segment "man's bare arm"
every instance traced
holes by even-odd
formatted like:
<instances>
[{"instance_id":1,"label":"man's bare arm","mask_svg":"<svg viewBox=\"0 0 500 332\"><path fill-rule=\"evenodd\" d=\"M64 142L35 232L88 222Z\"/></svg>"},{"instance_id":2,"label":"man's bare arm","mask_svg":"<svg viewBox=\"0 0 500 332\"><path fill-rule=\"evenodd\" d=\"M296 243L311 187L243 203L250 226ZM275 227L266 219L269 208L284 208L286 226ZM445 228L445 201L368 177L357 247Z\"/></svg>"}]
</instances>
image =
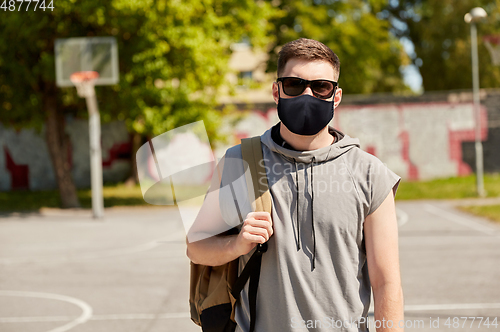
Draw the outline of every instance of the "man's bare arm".
<instances>
[{"instance_id":1,"label":"man's bare arm","mask_svg":"<svg viewBox=\"0 0 500 332\"><path fill-rule=\"evenodd\" d=\"M240 256L237 254L234 243L236 241L237 235L221 236L217 235L206 239L190 243L187 243L187 256L193 263L214 266L222 265Z\"/></svg>"},{"instance_id":2,"label":"man's bare arm","mask_svg":"<svg viewBox=\"0 0 500 332\"><path fill-rule=\"evenodd\" d=\"M257 244L267 242L273 233L271 215L267 212L250 212L247 216L242 227L241 231L238 235L222 236L214 236L195 242L187 243L187 255L190 260L196 264L201 264L211 266L218 266L224 264L250 252Z\"/></svg>"},{"instance_id":3,"label":"man's bare arm","mask_svg":"<svg viewBox=\"0 0 500 332\"><path fill-rule=\"evenodd\" d=\"M398 232L393 191L391 191L382 204L371 214L366 218L364 228L368 267L369 275L374 294L375 314L375 320L379 321L381 328L377 328L377 332L388 331L404 331L404 304L400 273L398 247Z\"/></svg>"}]
</instances>

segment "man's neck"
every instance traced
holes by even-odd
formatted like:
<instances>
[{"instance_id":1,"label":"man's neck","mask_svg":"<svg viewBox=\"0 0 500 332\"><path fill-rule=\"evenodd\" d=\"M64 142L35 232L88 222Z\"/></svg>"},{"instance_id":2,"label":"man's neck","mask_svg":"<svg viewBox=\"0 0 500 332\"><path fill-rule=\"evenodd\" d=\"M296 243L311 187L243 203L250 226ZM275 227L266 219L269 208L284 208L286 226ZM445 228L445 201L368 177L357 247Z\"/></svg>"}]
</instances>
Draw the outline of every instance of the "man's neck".
<instances>
[{"instance_id":1,"label":"man's neck","mask_svg":"<svg viewBox=\"0 0 500 332\"><path fill-rule=\"evenodd\" d=\"M308 136L298 135L291 132L280 122L280 134L283 139L296 150L301 151L305 151L316 150L330 145L334 143L335 138L329 132L327 126L323 129L317 134L312 136Z\"/></svg>"}]
</instances>

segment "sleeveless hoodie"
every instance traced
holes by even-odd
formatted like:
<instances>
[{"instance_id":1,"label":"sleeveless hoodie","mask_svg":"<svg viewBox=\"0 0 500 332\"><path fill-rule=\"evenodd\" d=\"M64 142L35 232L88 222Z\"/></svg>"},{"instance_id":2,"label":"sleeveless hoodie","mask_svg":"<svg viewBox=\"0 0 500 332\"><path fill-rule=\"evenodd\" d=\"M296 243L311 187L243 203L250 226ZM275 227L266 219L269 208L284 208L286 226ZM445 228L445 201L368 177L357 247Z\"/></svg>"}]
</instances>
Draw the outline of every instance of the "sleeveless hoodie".
<instances>
[{"instance_id":1,"label":"sleeveless hoodie","mask_svg":"<svg viewBox=\"0 0 500 332\"><path fill-rule=\"evenodd\" d=\"M272 200L272 216L274 233L268 242L268 250L262 257L261 273L257 296L256 331L367 331L366 319L370 302L371 287L368 274L363 227L364 219L379 207L391 190L396 192L400 179L374 156L359 149L359 140L348 136L330 127L330 132L339 138L334 144L312 151L296 151L280 146L273 141L270 128L261 137L264 161ZM249 331L248 282L236 310L237 331ZM238 222L229 204L222 204L226 198L220 197L222 215L227 224L239 224L249 211L250 207L242 208ZM243 167L232 166L223 168L221 185L226 185L243 174ZM241 146L237 145L227 150L224 158L241 159ZM240 272L253 252L240 257Z\"/></svg>"}]
</instances>

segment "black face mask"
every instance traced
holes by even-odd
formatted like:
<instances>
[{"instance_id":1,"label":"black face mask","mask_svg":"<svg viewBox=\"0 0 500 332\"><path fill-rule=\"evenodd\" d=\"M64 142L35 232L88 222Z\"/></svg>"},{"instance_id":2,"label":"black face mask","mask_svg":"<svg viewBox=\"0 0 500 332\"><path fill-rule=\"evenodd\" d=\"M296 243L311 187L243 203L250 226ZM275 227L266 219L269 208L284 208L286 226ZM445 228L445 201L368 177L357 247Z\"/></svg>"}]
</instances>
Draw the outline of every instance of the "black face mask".
<instances>
[{"instance_id":1,"label":"black face mask","mask_svg":"<svg viewBox=\"0 0 500 332\"><path fill-rule=\"evenodd\" d=\"M294 98L279 98L277 109L279 118L287 128L293 133L300 135L314 135L326 127L333 118L334 112L334 101L328 101L317 98L310 95L302 95Z\"/></svg>"}]
</instances>

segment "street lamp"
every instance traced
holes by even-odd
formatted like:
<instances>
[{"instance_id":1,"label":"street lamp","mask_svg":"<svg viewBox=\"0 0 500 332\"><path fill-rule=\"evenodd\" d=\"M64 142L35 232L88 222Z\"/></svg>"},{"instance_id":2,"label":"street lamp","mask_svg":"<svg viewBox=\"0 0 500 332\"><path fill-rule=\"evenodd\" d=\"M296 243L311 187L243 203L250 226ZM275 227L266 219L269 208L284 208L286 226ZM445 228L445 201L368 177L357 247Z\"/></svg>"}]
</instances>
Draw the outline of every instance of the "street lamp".
<instances>
[{"instance_id":1,"label":"street lamp","mask_svg":"<svg viewBox=\"0 0 500 332\"><path fill-rule=\"evenodd\" d=\"M471 44L472 66L473 92L473 98L475 121L475 142L476 164L476 180L477 192L480 197L487 196L484 188L483 169L483 149L481 139L480 110L479 82L478 61L477 34L476 22L477 22L487 17L486 11L480 7L474 7L469 13L465 14L464 19L466 23L470 23L471 29Z\"/></svg>"}]
</instances>

